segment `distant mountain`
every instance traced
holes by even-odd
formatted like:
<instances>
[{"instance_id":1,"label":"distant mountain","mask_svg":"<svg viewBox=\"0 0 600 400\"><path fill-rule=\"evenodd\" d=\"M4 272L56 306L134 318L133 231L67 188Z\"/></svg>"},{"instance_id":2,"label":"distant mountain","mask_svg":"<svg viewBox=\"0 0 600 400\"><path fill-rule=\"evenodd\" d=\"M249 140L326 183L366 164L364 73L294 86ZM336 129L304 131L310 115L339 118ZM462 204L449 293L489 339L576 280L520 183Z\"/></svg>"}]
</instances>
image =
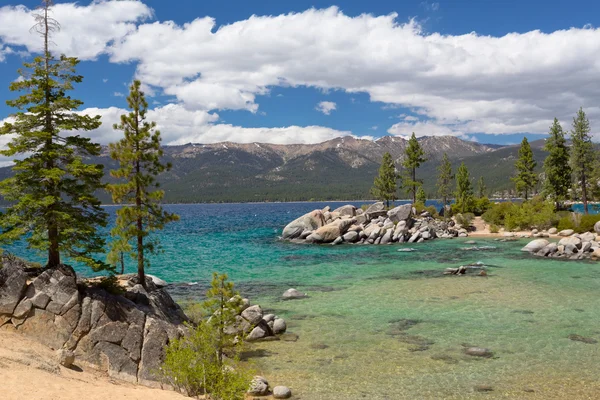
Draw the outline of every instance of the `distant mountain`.
<instances>
[{"instance_id":1,"label":"distant mountain","mask_svg":"<svg viewBox=\"0 0 600 400\"><path fill-rule=\"evenodd\" d=\"M349 137L343 137L316 144L305 144L282 145L259 143L244 144L227 142L212 144L191 144L165 147L165 159L173 164L172 170L160 177L166 202L222 202L322 200L370 198L370 189L384 153L390 152L400 169L407 141L402 138L386 136L374 141ZM436 170L443 153L447 153L455 166L464 160L474 177L474 182L483 174L489 190L503 190L511 187L510 177L514 171L514 161L518 152L518 146L503 146L480 144L450 136L418 138L429 160L418 170L418 178L423 180L426 192L433 198L435 191ZM106 170L117 167L105 148L104 154L93 161L105 165ZM543 140L532 143L534 155L541 165ZM10 175L10 168L1 168L0 177ZM103 201L110 202L109 198L103 193Z\"/></svg>"}]
</instances>

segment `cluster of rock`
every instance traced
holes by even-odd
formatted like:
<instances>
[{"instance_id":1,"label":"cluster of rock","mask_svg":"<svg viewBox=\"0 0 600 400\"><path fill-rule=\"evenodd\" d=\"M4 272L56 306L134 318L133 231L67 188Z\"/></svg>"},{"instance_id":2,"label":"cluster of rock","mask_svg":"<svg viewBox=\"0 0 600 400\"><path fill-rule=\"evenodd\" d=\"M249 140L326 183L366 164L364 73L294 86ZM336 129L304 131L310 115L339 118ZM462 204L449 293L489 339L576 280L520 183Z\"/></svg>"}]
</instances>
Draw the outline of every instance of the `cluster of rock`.
<instances>
[{"instance_id":1,"label":"cluster of rock","mask_svg":"<svg viewBox=\"0 0 600 400\"><path fill-rule=\"evenodd\" d=\"M260 376L255 376L252 381L249 389L247 393L252 396L266 396L271 393L269 383L264 377ZM273 398L278 399L287 399L292 396L292 392L288 387L284 386L275 386L272 391Z\"/></svg>"},{"instance_id":2,"label":"cluster of rock","mask_svg":"<svg viewBox=\"0 0 600 400\"><path fill-rule=\"evenodd\" d=\"M467 230L457 225L452 221L445 222L434 219L427 211L417 216L415 208L410 204L401 205L386 212L384 202L377 202L364 211L351 205L346 205L331 211L329 206L321 210L315 210L300 217L288 224L283 230L282 239L310 243L326 243L339 244L343 243L376 244L403 243L421 242L436 238L468 237Z\"/></svg>"},{"instance_id":3,"label":"cluster of rock","mask_svg":"<svg viewBox=\"0 0 600 400\"><path fill-rule=\"evenodd\" d=\"M91 365L107 372L109 376L130 382L156 387L161 386L156 375L164 358L164 347L169 341L182 335L185 331L183 324L187 319L184 313L164 289L156 286L149 277L146 283L146 288L132 280L123 295L113 294L101 288L78 283L76 275L72 268L64 265L54 269L28 269L23 261L4 258L0 270L0 326L4 329L10 329L27 335L57 351L60 363L68 367L75 361Z\"/></svg>"},{"instance_id":4,"label":"cluster of rock","mask_svg":"<svg viewBox=\"0 0 600 400\"><path fill-rule=\"evenodd\" d=\"M522 248L522 250L538 256L560 258L566 258L576 260L591 258L600 259L600 237L594 233L588 232L580 234L575 233L571 230L559 231L558 236L564 236L557 242L551 242L546 239L540 238L532 241Z\"/></svg>"},{"instance_id":5,"label":"cluster of rock","mask_svg":"<svg viewBox=\"0 0 600 400\"><path fill-rule=\"evenodd\" d=\"M255 305L251 306L248 299L241 299L242 306L240 310L240 314L236 316L236 324L226 327L227 334L243 336L249 342L269 339L285 333L287 326L285 320L273 314L264 314L260 305ZM236 301L235 297L232 301Z\"/></svg>"}]
</instances>

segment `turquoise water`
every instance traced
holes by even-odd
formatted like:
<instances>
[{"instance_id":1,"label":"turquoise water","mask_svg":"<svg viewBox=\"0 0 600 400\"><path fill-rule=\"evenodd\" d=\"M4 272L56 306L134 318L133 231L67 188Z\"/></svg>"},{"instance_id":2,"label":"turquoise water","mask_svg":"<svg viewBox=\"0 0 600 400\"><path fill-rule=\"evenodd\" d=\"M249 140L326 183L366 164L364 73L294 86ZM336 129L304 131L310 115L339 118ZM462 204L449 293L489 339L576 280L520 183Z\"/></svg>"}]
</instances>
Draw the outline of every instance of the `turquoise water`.
<instances>
[{"instance_id":1,"label":"turquoise water","mask_svg":"<svg viewBox=\"0 0 600 400\"><path fill-rule=\"evenodd\" d=\"M441 240L411 245L415 252L397 252L403 245L377 246L316 246L285 243L277 240L283 226L305 212L324 207L324 203L288 203L280 204L177 205L168 208L180 214L183 220L169 226L161 235L165 253L153 258L150 271L171 283L170 292L180 300L200 300L213 271L227 272L242 294L288 320L287 340L254 344L247 358L274 384L288 385L300 399L497 399L600 399L600 344L570 340L569 335L579 335L587 341L600 341L600 265L596 262L563 261L535 258L518 251L526 241L504 242L476 238ZM443 276L443 269L481 261L487 266L488 276ZM493 351L495 357L482 359L464 355L464 346L483 346ZM283 302L279 296L291 286L310 294L308 299ZM476 240L478 246L494 246L484 251L463 250L466 240ZM17 246L12 248L18 255L33 256Z\"/></svg>"}]
</instances>

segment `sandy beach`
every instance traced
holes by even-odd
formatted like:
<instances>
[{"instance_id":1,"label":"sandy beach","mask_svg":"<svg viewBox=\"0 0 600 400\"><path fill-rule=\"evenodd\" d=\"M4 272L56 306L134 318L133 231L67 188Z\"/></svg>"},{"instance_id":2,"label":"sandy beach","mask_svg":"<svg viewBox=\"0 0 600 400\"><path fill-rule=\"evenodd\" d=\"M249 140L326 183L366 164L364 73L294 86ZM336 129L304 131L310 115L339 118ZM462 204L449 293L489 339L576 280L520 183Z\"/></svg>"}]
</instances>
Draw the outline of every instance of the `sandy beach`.
<instances>
[{"instance_id":1,"label":"sandy beach","mask_svg":"<svg viewBox=\"0 0 600 400\"><path fill-rule=\"evenodd\" d=\"M124 399L139 400L155 399L160 400L174 400L187 398L179 394L171 391L149 388L130 384L110 378L106 374L87 367L70 369L59 367L54 358L54 351L21 335L2 329L0 333L0 382L2 382L2 399L11 400L15 399L62 400L80 400L84 398L88 400Z\"/></svg>"}]
</instances>

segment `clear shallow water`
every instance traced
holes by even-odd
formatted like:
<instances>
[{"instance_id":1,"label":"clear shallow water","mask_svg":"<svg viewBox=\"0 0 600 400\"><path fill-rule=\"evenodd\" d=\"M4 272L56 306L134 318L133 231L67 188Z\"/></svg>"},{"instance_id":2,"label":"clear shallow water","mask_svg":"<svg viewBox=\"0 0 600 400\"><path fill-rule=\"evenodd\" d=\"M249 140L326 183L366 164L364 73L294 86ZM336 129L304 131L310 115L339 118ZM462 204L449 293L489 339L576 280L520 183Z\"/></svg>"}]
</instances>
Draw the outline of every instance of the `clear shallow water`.
<instances>
[{"instance_id":1,"label":"clear shallow water","mask_svg":"<svg viewBox=\"0 0 600 400\"><path fill-rule=\"evenodd\" d=\"M465 240L439 240L422 244L411 244L417 251L409 253L397 252L402 245L380 246L307 246L280 242L277 238L285 224L305 212L324 207L324 203L185 205L169 206L170 210L180 214L183 220L169 226L161 235L165 253L153 258L150 272L172 282L169 291L180 300L198 300L205 289L212 271L227 272L239 289L254 302L286 318L290 331L300 338L295 342L279 341L252 345L252 360L272 384L288 384L301 399L461 399L465 398L582 399L600 398L600 344L588 344L567 339L572 333L600 341L600 264L593 262L570 262L533 258L518 251L525 241L500 243L489 239L475 239L478 245L497 247L486 251L462 251ZM444 269L478 261L489 265L489 277L440 275ZM463 345L482 346L492 349L495 358L478 360L463 354ZM290 286L309 293L310 299L283 302L278 298ZM477 385L491 385L493 392L480 393L474 390ZM19 255L32 256L17 246L12 249Z\"/></svg>"}]
</instances>

